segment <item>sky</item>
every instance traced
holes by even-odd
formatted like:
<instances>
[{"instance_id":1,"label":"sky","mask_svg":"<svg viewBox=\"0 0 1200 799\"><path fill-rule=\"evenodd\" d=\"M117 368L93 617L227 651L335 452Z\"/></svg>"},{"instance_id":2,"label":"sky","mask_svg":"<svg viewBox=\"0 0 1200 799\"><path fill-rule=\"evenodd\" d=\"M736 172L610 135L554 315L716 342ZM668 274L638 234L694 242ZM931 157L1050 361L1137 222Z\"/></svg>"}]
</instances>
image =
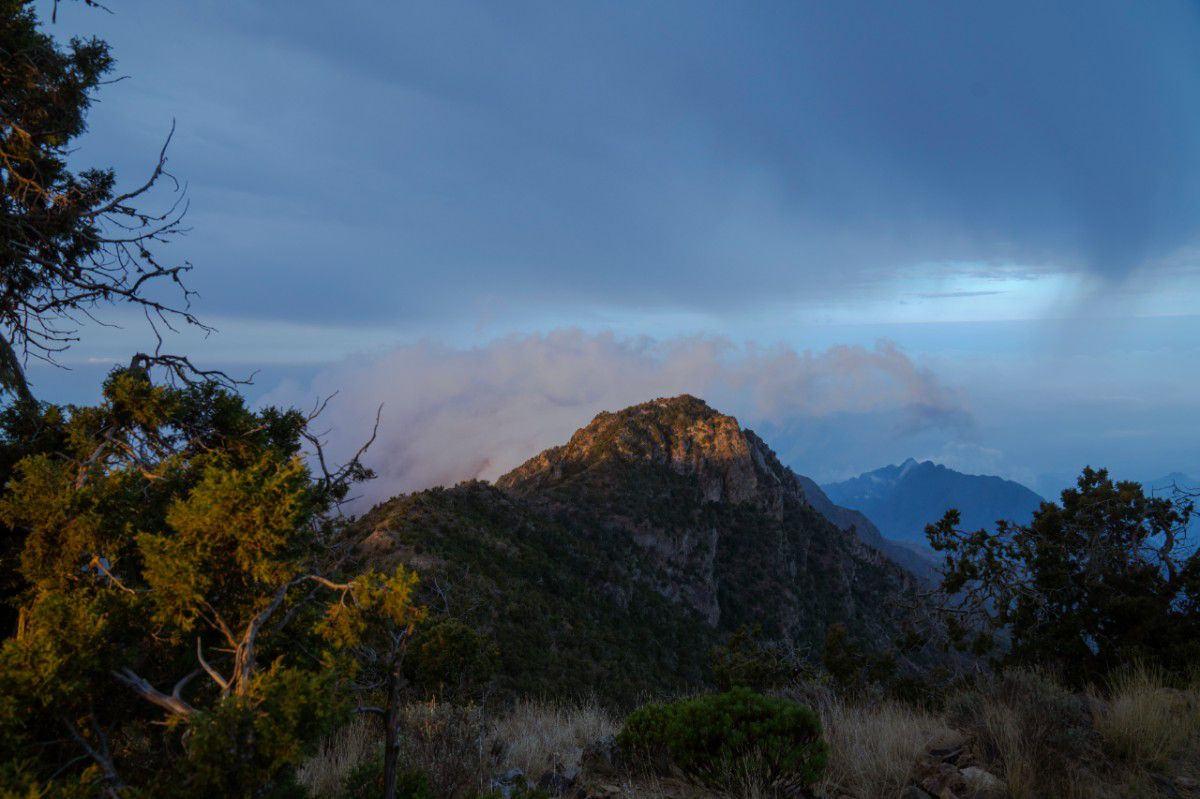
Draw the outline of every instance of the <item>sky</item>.
<instances>
[{"instance_id":1,"label":"sky","mask_svg":"<svg viewBox=\"0 0 1200 799\"><path fill-rule=\"evenodd\" d=\"M143 178L174 119L169 167L187 187L189 233L165 251L192 263L197 312L220 333L168 337L167 346L236 372L256 372L252 401L307 405L337 390L325 421L333 449L351 452L383 403L374 497L477 476L492 478L587 422L596 411L682 391L697 393L762 433L788 463L819 480L835 480L912 456L1020 480L1050 495L1088 463L1143 481L1174 471L1199 473L1200 295L1200 6L1192 2L890 2L429 3L119 0L106 12L60 3L55 35L98 35L111 43L123 80L103 88L72 160L77 166L112 165L129 186ZM36 392L54 401L89 402L107 368L154 344L143 320L115 308L61 361L69 370L30 366Z\"/></svg>"}]
</instances>

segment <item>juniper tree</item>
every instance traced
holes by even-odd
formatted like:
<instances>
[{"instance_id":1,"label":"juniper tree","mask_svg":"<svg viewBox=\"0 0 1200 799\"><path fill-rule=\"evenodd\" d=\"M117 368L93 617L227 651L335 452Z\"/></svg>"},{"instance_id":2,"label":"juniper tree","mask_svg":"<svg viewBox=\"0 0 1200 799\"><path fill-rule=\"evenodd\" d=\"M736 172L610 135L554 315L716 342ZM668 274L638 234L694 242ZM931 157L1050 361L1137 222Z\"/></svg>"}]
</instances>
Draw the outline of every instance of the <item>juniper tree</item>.
<instances>
[{"instance_id":1,"label":"juniper tree","mask_svg":"<svg viewBox=\"0 0 1200 799\"><path fill-rule=\"evenodd\" d=\"M347 577L343 568L350 545L335 509L351 481L365 474L357 464L314 477L300 452L308 419L297 411L249 410L239 396L213 383L178 387L154 385L144 371L121 369L111 374L98 407L41 407L40 421L59 444L22 458L0 503L0 519L24 533L19 569L25 581L18 632L0 646L0 790L184 796L269 796L287 788L294 767L324 733L355 710L350 681L356 673L354 655L384 632L407 631L420 615L412 600L413 576L404 570Z\"/></svg>"},{"instance_id":2,"label":"juniper tree","mask_svg":"<svg viewBox=\"0 0 1200 799\"><path fill-rule=\"evenodd\" d=\"M1075 487L1061 492L1061 503L1043 503L1028 525L999 522L996 530L961 531L957 511L950 511L937 523L926 528L931 545L943 555L941 594L956 637L981 653L992 652L999 662L1055 667L1075 683L1087 682L1130 663L1141 662L1181 673L1193 667L1200 652L1200 554L1185 541L1192 508L1191 500L1148 496L1137 482L1113 482L1106 470L1084 469Z\"/></svg>"}]
</instances>

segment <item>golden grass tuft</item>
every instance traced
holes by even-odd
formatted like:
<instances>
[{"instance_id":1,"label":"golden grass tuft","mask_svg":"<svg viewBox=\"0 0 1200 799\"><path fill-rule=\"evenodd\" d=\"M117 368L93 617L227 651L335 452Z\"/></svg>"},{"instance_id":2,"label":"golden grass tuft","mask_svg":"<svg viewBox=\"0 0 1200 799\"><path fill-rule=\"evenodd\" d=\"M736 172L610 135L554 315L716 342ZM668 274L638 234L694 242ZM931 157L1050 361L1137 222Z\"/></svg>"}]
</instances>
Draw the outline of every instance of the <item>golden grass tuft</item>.
<instances>
[{"instance_id":1,"label":"golden grass tuft","mask_svg":"<svg viewBox=\"0 0 1200 799\"><path fill-rule=\"evenodd\" d=\"M564 704L522 700L491 722L489 732L489 750L497 753L501 771L516 768L535 780L541 775L560 766L568 768L578 765L584 747L609 735L615 735L620 723L593 702Z\"/></svg>"},{"instance_id":2,"label":"golden grass tuft","mask_svg":"<svg viewBox=\"0 0 1200 799\"><path fill-rule=\"evenodd\" d=\"M829 764L822 788L833 796L836 790L856 796L886 798L899 796L909 782L921 753L932 746L961 738L936 715L893 701L887 701L874 705L851 705L840 699L831 699L819 708L830 753Z\"/></svg>"},{"instance_id":3,"label":"golden grass tuft","mask_svg":"<svg viewBox=\"0 0 1200 799\"><path fill-rule=\"evenodd\" d=\"M350 771L374 755L379 749L378 723L373 719L359 718L341 729L324 741L315 755L302 765L297 774L297 779L307 790L310 795L319 799L331 799L338 796L345 780Z\"/></svg>"},{"instance_id":4,"label":"golden grass tuft","mask_svg":"<svg viewBox=\"0 0 1200 799\"><path fill-rule=\"evenodd\" d=\"M1167 686L1161 674L1151 669L1137 667L1117 673L1109 681L1106 697L1092 692L1093 722L1107 753L1114 758L1139 767L1162 768L1186 751L1195 752L1200 734L1200 706L1195 692L1179 690Z\"/></svg>"}]
</instances>

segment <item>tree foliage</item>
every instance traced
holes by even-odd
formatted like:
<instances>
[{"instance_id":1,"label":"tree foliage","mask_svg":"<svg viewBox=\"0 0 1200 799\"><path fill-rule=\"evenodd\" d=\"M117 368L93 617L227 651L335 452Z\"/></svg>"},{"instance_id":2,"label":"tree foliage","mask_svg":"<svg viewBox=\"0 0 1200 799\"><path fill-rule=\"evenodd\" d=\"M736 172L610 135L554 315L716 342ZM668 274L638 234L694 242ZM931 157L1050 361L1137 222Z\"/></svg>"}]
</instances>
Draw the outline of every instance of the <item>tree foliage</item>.
<instances>
[{"instance_id":1,"label":"tree foliage","mask_svg":"<svg viewBox=\"0 0 1200 799\"><path fill-rule=\"evenodd\" d=\"M1136 482L1114 482L1105 470L1086 468L1073 488L1062 492L1061 503L1044 503L1027 526L1000 522L995 532L958 530L959 514L953 510L926 531L933 547L944 555L942 592L956 638L980 652L999 652L998 659L1008 663L1055 666L1074 683L1092 680L1135 660L1181 672L1191 667L1200 653L1200 555L1185 542L1192 502L1147 496Z\"/></svg>"},{"instance_id":2,"label":"tree foliage","mask_svg":"<svg viewBox=\"0 0 1200 799\"><path fill-rule=\"evenodd\" d=\"M362 652L381 648L389 632L410 630L422 613L413 603L414 576L402 568L388 574L367 571L347 580L341 574L347 548L336 507L348 484L311 475L300 454L307 419L296 411L250 411L239 396L213 384L176 387L154 385L141 370L116 370L105 384L103 403L95 407L40 407L39 421L53 445L19 459L0 503L0 520L22 534L18 631L0 646L0 750L13 753L9 790L22 780L58 792L75 789L112 795L267 796L289 788L293 767L324 733L353 710L349 688Z\"/></svg>"},{"instance_id":3,"label":"tree foliage","mask_svg":"<svg viewBox=\"0 0 1200 799\"><path fill-rule=\"evenodd\" d=\"M29 400L30 394L21 360L29 356L51 359L77 339L77 325L104 303L131 303L144 311L152 326L180 322L207 329L189 310L191 294L182 283L190 264L160 261L160 246L180 233L185 207L181 190L167 170L165 143L144 183L120 190L113 169L95 168L73 172L67 162L86 126L87 110L115 63L106 43L96 38L76 38L62 46L39 27L32 0L0 0L0 388ZM197 374L185 357L156 354L144 359L157 362L186 377ZM145 203L163 187L173 195L160 210L148 210Z\"/></svg>"},{"instance_id":4,"label":"tree foliage","mask_svg":"<svg viewBox=\"0 0 1200 799\"><path fill-rule=\"evenodd\" d=\"M798 660L777 642L764 641L761 627L743 626L732 633L724 644L713 647L711 663L714 683L719 690L726 691L739 687L762 691L777 688L798 677L802 670Z\"/></svg>"},{"instance_id":5,"label":"tree foliage","mask_svg":"<svg viewBox=\"0 0 1200 799\"><path fill-rule=\"evenodd\" d=\"M182 277L191 266L160 263L158 247L181 232L182 194L167 170L165 143L146 182L122 192L111 169L73 170L67 165L95 94L114 64L106 43L91 37L61 45L40 28L31 0L0 0L0 391L17 395L0 413L0 597L13 612L0 648L0 796L294 796L293 768L323 734L350 712L364 664L380 663L398 682L402 654L422 611L414 602L415 576L407 571L345 573L349 546L338 506L352 483L370 476L357 457L330 472L307 418L296 411L250 410L222 373L195 369L183 356L141 354L109 376L97 407L57 407L36 402L26 382L21 355L51 359L76 339L75 325L105 303L126 302L141 308L153 328L179 321L205 328L191 312ZM142 204L165 184L175 197L163 212L146 211ZM165 367L179 385L163 386L150 379L150 366ZM302 444L315 444L320 475L312 474L301 451Z\"/></svg>"}]
</instances>

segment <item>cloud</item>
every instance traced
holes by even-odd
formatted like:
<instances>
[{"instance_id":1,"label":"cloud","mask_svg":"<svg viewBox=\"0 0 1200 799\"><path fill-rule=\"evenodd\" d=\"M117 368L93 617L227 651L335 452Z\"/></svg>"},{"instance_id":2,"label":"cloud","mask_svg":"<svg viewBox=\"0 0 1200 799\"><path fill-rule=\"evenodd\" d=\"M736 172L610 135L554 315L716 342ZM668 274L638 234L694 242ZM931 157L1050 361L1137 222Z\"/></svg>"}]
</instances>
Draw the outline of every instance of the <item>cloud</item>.
<instances>
[{"instance_id":1,"label":"cloud","mask_svg":"<svg viewBox=\"0 0 1200 799\"><path fill-rule=\"evenodd\" d=\"M685 309L715 314L923 290L972 264L1002 275L1072 271L1117 278L1169 259L1200 240L1200 9L1187 0L1137 4L1102 2L765 2L748 9L720 3L515 4L504 13L470 3L390 4L346 0L332 29L316 3L234 4L215 15L202 3L160 0L108 16L77 10L59 15L61 32L105 35L132 79L107 88L94 109L79 165L114 163L129 181L141 174L158 130L180 115L171 167L192 181L194 231L185 244L206 309L218 314L406 326L405 336L453 315L471 323L486 310L527 320L534 313L588 308Z\"/></svg>"},{"instance_id":2,"label":"cloud","mask_svg":"<svg viewBox=\"0 0 1200 799\"><path fill-rule=\"evenodd\" d=\"M793 432L809 423L854 426L856 420L872 420L873 429L899 435L934 427L960 427L969 419L962 399L888 341L871 348L841 345L818 353L784 347L737 346L725 340L706 338L658 340L560 330L541 335L508 337L480 347L460 349L429 342L399 347L383 354L348 360L319 374L309 386L285 385L266 398L267 402L301 404L338 390L321 422L329 431L332 455L344 457L368 435L377 406L383 404L379 437L367 459L380 476L365 487L366 499L377 500L399 493L474 478L493 479L545 448L562 443L601 410L614 410L656 397L692 393L707 399L716 409L736 414L743 424Z\"/></svg>"},{"instance_id":3,"label":"cloud","mask_svg":"<svg viewBox=\"0 0 1200 799\"><path fill-rule=\"evenodd\" d=\"M965 290L961 291L927 292L918 293L917 296L923 299L948 299L969 298L1000 295L1006 292L998 290L978 290L974 291Z\"/></svg>"}]
</instances>

